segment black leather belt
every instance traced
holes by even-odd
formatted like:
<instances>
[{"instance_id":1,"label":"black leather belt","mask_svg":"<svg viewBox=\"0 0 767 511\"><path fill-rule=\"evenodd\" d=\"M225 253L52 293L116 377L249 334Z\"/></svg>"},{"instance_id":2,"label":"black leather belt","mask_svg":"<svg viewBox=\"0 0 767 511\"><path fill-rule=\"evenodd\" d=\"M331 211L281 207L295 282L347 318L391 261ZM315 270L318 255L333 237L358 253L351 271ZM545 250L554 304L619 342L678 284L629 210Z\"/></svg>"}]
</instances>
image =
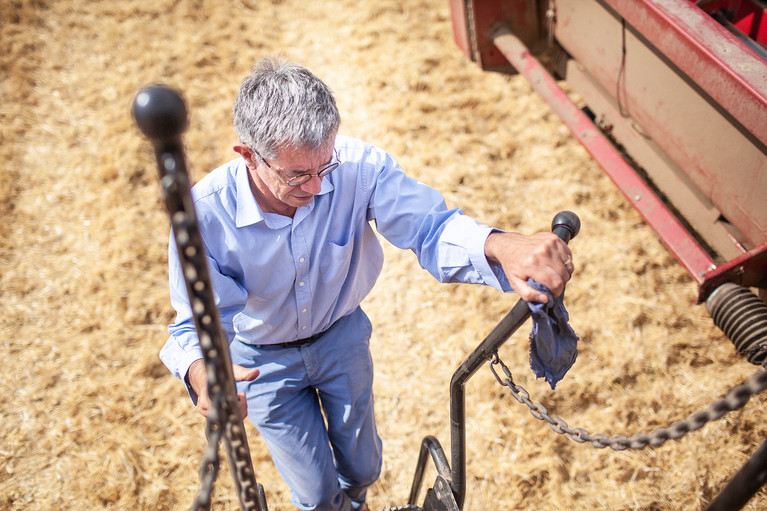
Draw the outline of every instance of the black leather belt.
<instances>
[{"instance_id":1,"label":"black leather belt","mask_svg":"<svg viewBox=\"0 0 767 511\"><path fill-rule=\"evenodd\" d=\"M292 348L300 347L311 343L317 340L325 334L328 331L326 330L319 333L313 335L309 337L288 342L270 344L256 345L257 348L267 348L271 347Z\"/></svg>"}]
</instances>

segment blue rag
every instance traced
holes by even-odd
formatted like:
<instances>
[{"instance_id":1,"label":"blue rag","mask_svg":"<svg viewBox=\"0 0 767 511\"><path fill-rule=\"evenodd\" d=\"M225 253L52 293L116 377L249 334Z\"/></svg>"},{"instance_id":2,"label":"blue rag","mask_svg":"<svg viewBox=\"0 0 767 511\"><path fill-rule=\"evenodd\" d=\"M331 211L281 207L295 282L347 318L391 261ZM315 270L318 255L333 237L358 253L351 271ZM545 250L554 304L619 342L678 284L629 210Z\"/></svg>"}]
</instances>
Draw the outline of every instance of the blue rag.
<instances>
[{"instance_id":1,"label":"blue rag","mask_svg":"<svg viewBox=\"0 0 767 511\"><path fill-rule=\"evenodd\" d=\"M558 297L554 298L549 289L532 279L527 280L528 285L546 294L548 298L548 303L527 302L532 314L533 324L530 334L531 347L530 352L530 359L531 367L538 378L544 377L553 389L574 363L577 356L577 344L578 338L568 323L569 316L563 304L564 293Z\"/></svg>"}]
</instances>

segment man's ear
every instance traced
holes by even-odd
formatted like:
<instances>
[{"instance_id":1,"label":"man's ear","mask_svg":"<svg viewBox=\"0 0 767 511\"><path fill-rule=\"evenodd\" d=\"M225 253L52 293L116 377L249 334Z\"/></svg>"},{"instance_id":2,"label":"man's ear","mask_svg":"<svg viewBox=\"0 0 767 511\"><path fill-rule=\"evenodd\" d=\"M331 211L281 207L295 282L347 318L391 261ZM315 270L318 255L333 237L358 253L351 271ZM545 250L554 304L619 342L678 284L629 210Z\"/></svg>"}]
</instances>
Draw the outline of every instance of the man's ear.
<instances>
[{"instance_id":1,"label":"man's ear","mask_svg":"<svg viewBox=\"0 0 767 511\"><path fill-rule=\"evenodd\" d=\"M246 163L250 166L255 164L256 157L253 151L246 145L241 143L233 146L233 150L245 159Z\"/></svg>"}]
</instances>

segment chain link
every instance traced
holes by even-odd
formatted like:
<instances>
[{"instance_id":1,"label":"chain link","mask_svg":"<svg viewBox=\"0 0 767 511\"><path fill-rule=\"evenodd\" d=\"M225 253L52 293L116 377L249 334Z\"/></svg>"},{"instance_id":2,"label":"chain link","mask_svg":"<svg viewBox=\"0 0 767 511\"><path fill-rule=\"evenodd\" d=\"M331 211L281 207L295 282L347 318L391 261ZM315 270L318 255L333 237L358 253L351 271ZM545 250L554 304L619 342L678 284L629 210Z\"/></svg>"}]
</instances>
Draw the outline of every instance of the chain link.
<instances>
[{"instance_id":1,"label":"chain link","mask_svg":"<svg viewBox=\"0 0 767 511\"><path fill-rule=\"evenodd\" d=\"M490 369L500 385L508 387L515 399L529 408L531 413L536 419L547 422L554 432L565 435L575 442L581 443L590 442L593 447L601 448L609 447L617 451L629 449L641 450L648 446L659 447L669 440L677 440L689 433L700 429L709 422L718 420L729 412L742 408L751 397L767 389L767 370L759 371L746 382L733 388L723 399L715 401L705 410L693 414L686 420L676 422L667 427L657 429L651 433L639 433L628 437L621 435L610 437L605 434L591 434L583 428L571 428L563 419L550 416L545 406L531 400L528 392L522 387L514 383L512 373L496 353L490 361ZM495 368L499 364L506 378L501 378Z\"/></svg>"},{"instance_id":2,"label":"chain link","mask_svg":"<svg viewBox=\"0 0 767 511\"><path fill-rule=\"evenodd\" d=\"M208 444L203 455L201 462L200 474L201 482L199 491L192 506L192 511L206 510L210 509L211 505L213 487L219 471L220 466L219 445L223 436L222 432L221 423L218 419L218 415L216 411L219 405L214 403L207 418L206 433Z\"/></svg>"},{"instance_id":3,"label":"chain link","mask_svg":"<svg viewBox=\"0 0 767 511\"><path fill-rule=\"evenodd\" d=\"M265 502L261 497L259 485L256 481L246 437L234 390L228 390L227 381L231 377L228 371L228 347L224 340L212 291L203 245L191 196L191 191L187 175L178 165L179 160L169 153L159 159L160 181L164 198L170 219L188 293L193 317L205 363L208 391L211 407L207 417L206 430L208 444L202 458L200 471L201 485L192 507L194 511L210 509L213 488L220 466L219 445L223 439L227 453L241 508L245 510L265 511Z\"/></svg>"}]
</instances>

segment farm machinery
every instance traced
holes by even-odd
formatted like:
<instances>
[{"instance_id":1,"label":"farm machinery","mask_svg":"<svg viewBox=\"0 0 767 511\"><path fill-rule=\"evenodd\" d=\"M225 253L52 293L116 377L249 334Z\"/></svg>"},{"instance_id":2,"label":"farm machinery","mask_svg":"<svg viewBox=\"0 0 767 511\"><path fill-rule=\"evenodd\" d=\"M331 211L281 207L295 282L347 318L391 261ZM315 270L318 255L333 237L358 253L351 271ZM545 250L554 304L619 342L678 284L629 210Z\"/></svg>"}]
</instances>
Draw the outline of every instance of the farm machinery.
<instances>
[{"instance_id":1,"label":"farm machinery","mask_svg":"<svg viewBox=\"0 0 767 511\"><path fill-rule=\"evenodd\" d=\"M454 41L467 57L486 71L523 75L597 162L698 285L698 304L704 303L715 324L732 340L738 352L754 364L767 366L767 3L762 0L450 0ZM767 479L767 440L708 509L740 509Z\"/></svg>"},{"instance_id":2,"label":"farm machinery","mask_svg":"<svg viewBox=\"0 0 767 511\"><path fill-rule=\"evenodd\" d=\"M450 0L454 38L459 48L485 71L522 74L570 129L698 285L698 299L740 353L753 363L767 367L767 66L765 2L755 0ZM163 86L150 86L137 93L132 112L141 130L154 145L162 189L181 260L206 365L213 406L208 418L209 445L203 459L202 484L193 509L209 509L211 492L219 468L218 444L224 442L241 509L267 511L264 488L257 483L236 399L227 341L223 338L213 298L192 202L181 136L187 125L186 106L178 92ZM549 415L545 407L531 400L498 357L498 349L530 316L529 306L521 299L456 370L450 384L450 459L433 435L423 439L407 504L388 510L460 511L466 495L466 434L464 386L481 365L489 362L495 378L538 418L575 441L619 450L661 446L745 405L751 396L767 389L767 371L761 371L705 410L664 428L630 437L594 435ZM766 440L706 509L710 511L742 508L767 481L767 444ZM580 220L571 212L559 213L552 222L552 231L567 241L579 233ZM438 472L420 504L418 500L429 460Z\"/></svg>"},{"instance_id":3,"label":"farm machinery","mask_svg":"<svg viewBox=\"0 0 767 511\"><path fill-rule=\"evenodd\" d=\"M484 70L505 73L521 73L584 146L699 286L698 303L705 303L716 324L755 364L764 362L767 321L765 310L743 288L753 288L764 303L767 299L767 35L767 2L754 0L450 0L455 43ZM563 80L572 94L566 93L558 82Z\"/></svg>"}]
</instances>

